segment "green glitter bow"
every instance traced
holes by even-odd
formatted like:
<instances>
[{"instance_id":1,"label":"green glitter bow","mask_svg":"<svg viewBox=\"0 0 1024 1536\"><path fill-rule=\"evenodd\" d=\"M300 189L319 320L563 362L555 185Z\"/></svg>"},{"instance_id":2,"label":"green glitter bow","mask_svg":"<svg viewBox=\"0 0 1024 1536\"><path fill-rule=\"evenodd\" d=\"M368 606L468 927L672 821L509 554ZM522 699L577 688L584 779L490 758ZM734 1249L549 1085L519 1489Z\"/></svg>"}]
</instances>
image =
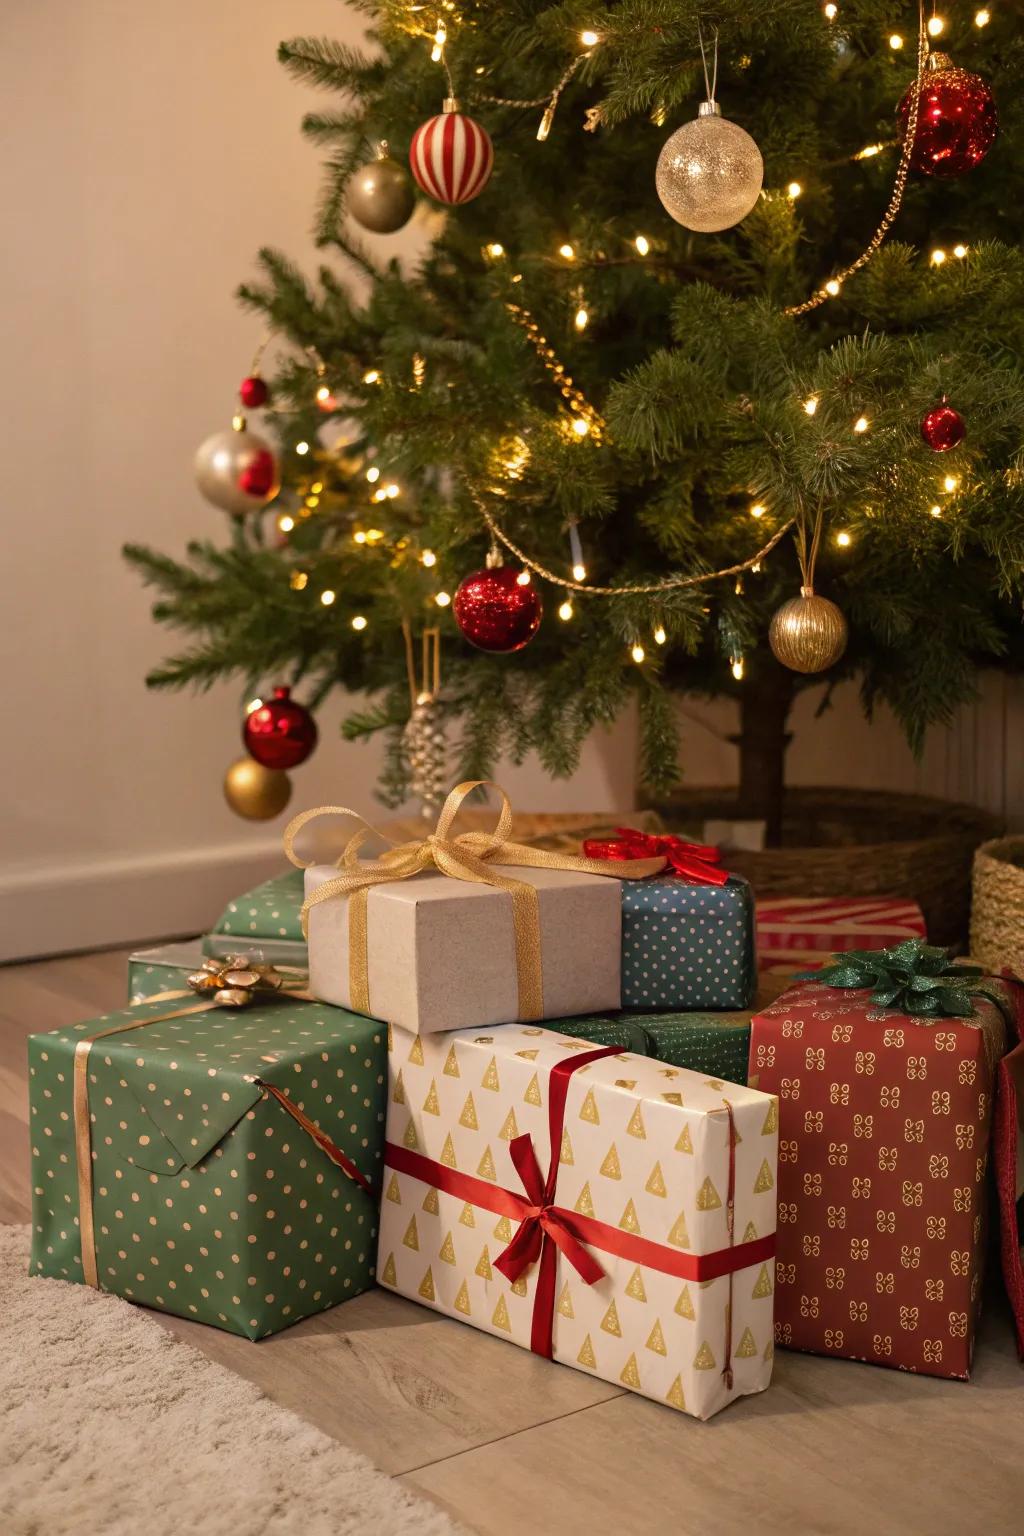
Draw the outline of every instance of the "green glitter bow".
<instances>
[{"instance_id":1,"label":"green glitter bow","mask_svg":"<svg viewBox=\"0 0 1024 1536\"><path fill-rule=\"evenodd\" d=\"M819 971L802 973L799 979L817 980L838 988L872 988L871 1002L919 1018L972 1017L976 1012L972 995L989 995L976 979L983 975L981 967L952 962L946 949L929 945L920 939L911 939L887 949L851 951L835 958L835 962Z\"/></svg>"}]
</instances>

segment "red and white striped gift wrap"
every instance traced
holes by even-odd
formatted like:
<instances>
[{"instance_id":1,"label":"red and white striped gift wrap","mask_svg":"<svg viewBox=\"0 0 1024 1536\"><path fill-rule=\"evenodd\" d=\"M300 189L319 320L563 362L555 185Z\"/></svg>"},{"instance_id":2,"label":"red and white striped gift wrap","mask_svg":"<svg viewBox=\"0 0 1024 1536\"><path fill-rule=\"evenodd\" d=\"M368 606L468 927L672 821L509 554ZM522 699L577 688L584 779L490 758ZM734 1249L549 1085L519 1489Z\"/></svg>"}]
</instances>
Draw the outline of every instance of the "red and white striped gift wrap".
<instances>
[{"instance_id":1,"label":"red and white striped gift wrap","mask_svg":"<svg viewBox=\"0 0 1024 1536\"><path fill-rule=\"evenodd\" d=\"M891 897L812 898L780 897L759 899L756 903L756 927L759 970L772 974L784 974L797 970L819 968L827 964L830 954L857 949L887 948L906 939L927 937L925 922L919 905L910 899Z\"/></svg>"},{"instance_id":2,"label":"red and white striped gift wrap","mask_svg":"<svg viewBox=\"0 0 1024 1536\"><path fill-rule=\"evenodd\" d=\"M473 199L482 191L490 177L493 163L493 148L487 132L472 119L454 110L446 110L443 114L430 119L417 129L411 141L409 157L412 174L422 190L440 202L450 205L457 205Z\"/></svg>"}]
</instances>

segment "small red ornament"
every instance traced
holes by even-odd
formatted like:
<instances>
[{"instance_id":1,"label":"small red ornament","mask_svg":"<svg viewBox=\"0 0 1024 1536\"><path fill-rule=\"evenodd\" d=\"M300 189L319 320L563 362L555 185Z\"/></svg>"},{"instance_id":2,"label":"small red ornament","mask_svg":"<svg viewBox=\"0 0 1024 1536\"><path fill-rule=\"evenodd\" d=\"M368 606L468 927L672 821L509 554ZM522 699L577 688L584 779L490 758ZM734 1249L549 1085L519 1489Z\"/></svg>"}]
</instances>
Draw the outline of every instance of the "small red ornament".
<instances>
[{"instance_id":1,"label":"small red ornament","mask_svg":"<svg viewBox=\"0 0 1024 1536\"><path fill-rule=\"evenodd\" d=\"M936 53L929 56L926 75L921 88L917 125L911 160L913 169L927 175L948 179L964 175L982 162L995 140L998 127L996 107L989 87L981 76L954 66L948 55ZM905 134L916 87L914 81L901 100L898 111L901 136Z\"/></svg>"},{"instance_id":2,"label":"small red ornament","mask_svg":"<svg viewBox=\"0 0 1024 1536\"><path fill-rule=\"evenodd\" d=\"M275 458L269 450L260 449L253 457L239 472L237 480L240 489L248 495L259 497L269 497L278 484L278 473Z\"/></svg>"},{"instance_id":3,"label":"small red ornament","mask_svg":"<svg viewBox=\"0 0 1024 1536\"><path fill-rule=\"evenodd\" d=\"M259 375L251 375L243 379L239 387L239 395L242 405L247 408L255 409L264 406L269 398L269 390L265 381Z\"/></svg>"},{"instance_id":4,"label":"small red ornament","mask_svg":"<svg viewBox=\"0 0 1024 1536\"><path fill-rule=\"evenodd\" d=\"M489 179L493 164L493 148L488 133L472 119L460 113L453 98L445 100L443 113L428 120L412 136L409 155L412 174L423 191L440 202L452 206L472 200L483 190Z\"/></svg>"},{"instance_id":5,"label":"small red ornament","mask_svg":"<svg viewBox=\"0 0 1024 1536\"><path fill-rule=\"evenodd\" d=\"M464 578L455 595L453 609L460 632L475 646L487 652L508 653L520 650L532 639L539 626L543 611L540 597L529 578L529 573L511 566L497 565L476 571Z\"/></svg>"},{"instance_id":6,"label":"small red ornament","mask_svg":"<svg viewBox=\"0 0 1024 1536\"><path fill-rule=\"evenodd\" d=\"M922 419L920 425L921 436L929 448L936 452L945 452L958 446L963 440L966 434L966 427L962 416L943 398L942 402L927 412Z\"/></svg>"},{"instance_id":7,"label":"small red ornament","mask_svg":"<svg viewBox=\"0 0 1024 1536\"><path fill-rule=\"evenodd\" d=\"M278 770L290 769L304 762L314 750L318 736L316 723L310 711L290 697L289 686L276 686L273 691L273 699L261 704L247 715L242 730L243 742L250 756L263 767Z\"/></svg>"}]
</instances>

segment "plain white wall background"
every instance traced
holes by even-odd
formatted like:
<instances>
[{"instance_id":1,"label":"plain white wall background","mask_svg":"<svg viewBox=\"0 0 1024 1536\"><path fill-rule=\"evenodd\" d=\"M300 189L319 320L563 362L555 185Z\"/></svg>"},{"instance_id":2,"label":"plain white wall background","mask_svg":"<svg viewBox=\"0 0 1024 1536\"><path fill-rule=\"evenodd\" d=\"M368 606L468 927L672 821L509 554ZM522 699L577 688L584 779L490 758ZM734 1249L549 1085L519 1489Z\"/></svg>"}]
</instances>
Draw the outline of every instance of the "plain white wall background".
<instances>
[{"instance_id":1,"label":"plain white wall background","mask_svg":"<svg viewBox=\"0 0 1024 1536\"><path fill-rule=\"evenodd\" d=\"M0 261L4 312L0 412L4 435L3 656L0 958L200 929L228 896L278 864L279 823L252 825L233 817L220 796L223 770L239 752L240 693L224 687L204 696L148 694L142 677L175 640L150 622L148 598L118 555L128 538L180 552L189 536L226 534L226 519L195 490L191 462L199 441L227 423L261 330L232 300L261 243L275 244L306 264L315 259L308 233L319 175L319 154L298 133L302 111L327 99L296 87L275 60L278 40L301 32L357 39L361 18L336 0L181 0L162 8L125 0L5 0L0 10L0 173L5 216ZM826 726L811 723L813 699L802 700L790 766L792 782L862 782L926 788L1024 811L1020 702L999 683L981 710L965 711L954 733L938 733L923 767L915 766L889 721L867 733L848 689ZM516 804L525 809L628 807L634 795L633 736L629 724L590 743L576 781L550 784L535 763L501 775ZM372 812L376 751L337 740L338 703L322 712L320 749L294 779L293 809L331 799ZM728 705L692 705L687 733L686 768L692 782L733 778L736 754L720 737L734 726Z\"/></svg>"}]
</instances>

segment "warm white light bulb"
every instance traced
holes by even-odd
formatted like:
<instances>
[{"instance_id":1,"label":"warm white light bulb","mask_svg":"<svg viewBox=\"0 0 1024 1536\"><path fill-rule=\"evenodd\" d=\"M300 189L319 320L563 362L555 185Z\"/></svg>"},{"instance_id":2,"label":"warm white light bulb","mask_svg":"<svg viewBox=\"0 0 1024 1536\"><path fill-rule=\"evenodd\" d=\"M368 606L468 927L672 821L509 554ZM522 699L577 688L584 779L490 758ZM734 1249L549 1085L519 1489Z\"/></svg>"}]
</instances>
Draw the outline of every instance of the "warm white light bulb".
<instances>
[{"instance_id":1,"label":"warm white light bulb","mask_svg":"<svg viewBox=\"0 0 1024 1536\"><path fill-rule=\"evenodd\" d=\"M976 26L982 28L988 24L991 18L990 13L987 9L983 8L978 10L975 15L974 20Z\"/></svg>"},{"instance_id":2,"label":"warm white light bulb","mask_svg":"<svg viewBox=\"0 0 1024 1536\"><path fill-rule=\"evenodd\" d=\"M574 318L575 327L579 331L583 331L587 326L589 319L589 315L587 309L582 306L577 311Z\"/></svg>"},{"instance_id":3,"label":"warm white light bulb","mask_svg":"<svg viewBox=\"0 0 1024 1536\"><path fill-rule=\"evenodd\" d=\"M361 545L367 543L367 536L365 531L361 530L356 530L353 534L353 541Z\"/></svg>"},{"instance_id":4,"label":"warm white light bulb","mask_svg":"<svg viewBox=\"0 0 1024 1536\"><path fill-rule=\"evenodd\" d=\"M838 13L838 6L831 2L824 5L824 14L827 20L833 21Z\"/></svg>"},{"instance_id":5,"label":"warm white light bulb","mask_svg":"<svg viewBox=\"0 0 1024 1536\"><path fill-rule=\"evenodd\" d=\"M440 591L435 596L435 601L436 605L443 608L448 606L451 602L450 594L445 591Z\"/></svg>"},{"instance_id":6,"label":"warm white light bulb","mask_svg":"<svg viewBox=\"0 0 1024 1536\"><path fill-rule=\"evenodd\" d=\"M930 508L930 515L934 518L940 518L942 515L942 509L940 505L936 504Z\"/></svg>"},{"instance_id":7,"label":"warm white light bulb","mask_svg":"<svg viewBox=\"0 0 1024 1536\"><path fill-rule=\"evenodd\" d=\"M828 294L833 297L838 295L842 286L838 279L833 278L827 281L825 285L825 289Z\"/></svg>"},{"instance_id":8,"label":"warm white light bulb","mask_svg":"<svg viewBox=\"0 0 1024 1536\"><path fill-rule=\"evenodd\" d=\"M571 601L567 600L560 605L558 611L558 615L560 619L567 622L573 617L574 610Z\"/></svg>"},{"instance_id":9,"label":"warm white light bulb","mask_svg":"<svg viewBox=\"0 0 1024 1536\"><path fill-rule=\"evenodd\" d=\"M889 47L895 51L901 50L904 45L904 39L899 33L892 33L889 38Z\"/></svg>"},{"instance_id":10,"label":"warm white light bulb","mask_svg":"<svg viewBox=\"0 0 1024 1536\"><path fill-rule=\"evenodd\" d=\"M575 254L573 246L568 243L563 243L559 248L559 254L566 260L571 262L574 258Z\"/></svg>"},{"instance_id":11,"label":"warm white light bulb","mask_svg":"<svg viewBox=\"0 0 1024 1536\"><path fill-rule=\"evenodd\" d=\"M801 183L794 180L789 183L787 187L787 195L791 200L795 200L801 196L803 189Z\"/></svg>"},{"instance_id":12,"label":"warm white light bulb","mask_svg":"<svg viewBox=\"0 0 1024 1536\"><path fill-rule=\"evenodd\" d=\"M378 467L374 466L366 470L366 479L369 483L373 484L379 479L381 471Z\"/></svg>"},{"instance_id":13,"label":"warm white light bulb","mask_svg":"<svg viewBox=\"0 0 1024 1536\"><path fill-rule=\"evenodd\" d=\"M251 714L262 707L262 699L259 697L255 697L246 704L246 713Z\"/></svg>"},{"instance_id":14,"label":"warm white light bulb","mask_svg":"<svg viewBox=\"0 0 1024 1536\"><path fill-rule=\"evenodd\" d=\"M429 549L423 549L421 556L421 562L423 566L429 568L433 567L436 563L437 558L435 553Z\"/></svg>"},{"instance_id":15,"label":"warm white light bulb","mask_svg":"<svg viewBox=\"0 0 1024 1536\"><path fill-rule=\"evenodd\" d=\"M504 253L504 246L499 242L491 242L486 248L487 254L494 259L500 258Z\"/></svg>"},{"instance_id":16,"label":"warm white light bulb","mask_svg":"<svg viewBox=\"0 0 1024 1536\"><path fill-rule=\"evenodd\" d=\"M330 399L331 393L329 387L322 385L316 390L316 397L318 401L325 402Z\"/></svg>"},{"instance_id":17,"label":"warm white light bulb","mask_svg":"<svg viewBox=\"0 0 1024 1536\"><path fill-rule=\"evenodd\" d=\"M516 579L518 585L523 586L529 585L531 580L531 575L529 571L524 569L519 572Z\"/></svg>"},{"instance_id":18,"label":"warm white light bulb","mask_svg":"<svg viewBox=\"0 0 1024 1536\"><path fill-rule=\"evenodd\" d=\"M817 397L812 396L805 400L803 404L803 409L808 416L814 416L818 407L819 402Z\"/></svg>"},{"instance_id":19,"label":"warm white light bulb","mask_svg":"<svg viewBox=\"0 0 1024 1536\"><path fill-rule=\"evenodd\" d=\"M585 566L581 563L575 563L572 568L572 575L574 580L578 582L584 582L587 574Z\"/></svg>"},{"instance_id":20,"label":"warm white light bulb","mask_svg":"<svg viewBox=\"0 0 1024 1536\"><path fill-rule=\"evenodd\" d=\"M390 482L384 489L384 494L387 499L394 499L399 496L400 492L399 485Z\"/></svg>"},{"instance_id":21,"label":"warm white light bulb","mask_svg":"<svg viewBox=\"0 0 1024 1536\"><path fill-rule=\"evenodd\" d=\"M850 546L851 542L851 535L845 530L839 532L836 537L836 543L841 547L846 548Z\"/></svg>"},{"instance_id":22,"label":"warm white light bulb","mask_svg":"<svg viewBox=\"0 0 1024 1536\"><path fill-rule=\"evenodd\" d=\"M659 624L653 631L653 637L656 644L660 646L665 644L667 639L667 635L663 626Z\"/></svg>"},{"instance_id":23,"label":"warm white light bulb","mask_svg":"<svg viewBox=\"0 0 1024 1536\"><path fill-rule=\"evenodd\" d=\"M953 247L953 253L954 257L961 260L965 258L968 253L968 249L963 243L959 243Z\"/></svg>"},{"instance_id":24,"label":"warm white light bulb","mask_svg":"<svg viewBox=\"0 0 1024 1536\"><path fill-rule=\"evenodd\" d=\"M289 514L284 514L278 520L278 527L281 532L286 533L292 531L295 525L294 520Z\"/></svg>"},{"instance_id":25,"label":"warm white light bulb","mask_svg":"<svg viewBox=\"0 0 1024 1536\"><path fill-rule=\"evenodd\" d=\"M758 519L762 518L765 514L766 510L764 504L756 503L750 507L750 514L753 518Z\"/></svg>"},{"instance_id":26,"label":"warm white light bulb","mask_svg":"<svg viewBox=\"0 0 1024 1536\"><path fill-rule=\"evenodd\" d=\"M946 260L946 253L944 249L940 248L934 248L930 254L930 260L932 265L937 266L941 266Z\"/></svg>"},{"instance_id":27,"label":"warm white light bulb","mask_svg":"<svg viewBox=\"0 0 1024 1536\"><path fill-rule=\"evenodd\" d=\"M741 681L744 675L744 662L742 657L735 657L731 663L731 669L734 680Z\"/></svg>"},{"instance_id":28,"label":"warm white light bulb","mask_svg":"<svg viewBox=\"0 0 1024 1536\"><path fill-rule=\"evenodd\" d=\"M952 493L957 489L958 481L956 477L951 475L947 475L944 480L944 488L947 493Z\"/></svg>"},{"instance_id":29,"label":"warm white light bulb","mask_svg":"<svg viewBox=\"0 0 1024 1536\"><path fill-rule=\"evenodd\" d=\"M589 433L590 429L589 423L583 417L576 417L572 424L572 430L578 437L583 438Z\"/></svg>"},{"instance_id":30,"label":"warm white light bulb","mask_svg":"<svg viewBox=\"0 0 1024 1536\"><path fill-rule=\"evenodd\" d=\"M631 649L631 655L634 662L639 665L642 664L645 658L645 652L643 646L636 642Z\"/></svg>"},{"instance_id":31,"label":"warm white light bulb","mask_svg":"<svg viewBox=\"0 0 1024 1536\"><path fill-rule=\"evenodd\" d=\"M580 32L580 42L586 48L591 48L597 45L600 40L599 35L594 31L589 29Z\"/></svg>"},{"instance_id":32,"label":"warm white light bulb","mask_svg":"<svg viewBox=\"0 0 1024 1536\"><path fill-rule=\"evenodd\" d=\"M336 596L335 590L327 589L321 593L320 598L321 603L325 606L329 606L334 603Z\"/></svg>"},{"instance_id":33,"label":"warm white light bulb","mask_svg":"<svg viewBox=\"0 0 1024 1536\"><path fill-rule=\"evenodd\" d=\"M862 415L857 419L853 425L853 432L861 434L867 431L870 425L868 419Z\"/></svg>"},{"instance_id":34,"label":"warm white light bulb","mask_svg":"<svg viewBox=\"0 0 1024 1536\"><path fill-rule=\"evenodd\" d=\"M352 618L351 623L353 629L357 631L363 631L367 626L367 620L365 616L361 615L357 615Z\"/></svg>"},{"instance_id":35,"label":"warm white light bulb","mask_svg":"<svg viewBox=\"0 0 1024 1536\"><path fill-rule=\"evenodd\" d=\"M639 255L646 256L650 250L650 244L648 240L644 235L640 234L635 237L634 244Z\"/></svg>"},{"instance_id":36,"label":"warm white light bulb","mask_svg":"<svg viewBox=\"0 0 1024 1536\"><path fill-rule=\"evenodd\" d=\"M370 385L379 381L380 375L378 370L372 369L366 372L363 377L363 383Z\"/></svg>"},{"instance_id":37,"label":"warm white light bulb","mask_svg":"<svg viewBox=\"0 0 1024 1536\"><path fill-rule=\"evenodd\" d=\"M306 455L309 451L310 446L308 442L304 441L301 441L296 444L295 450L298 455Z\"/></svg>"},{"instance_id":38,"label":"warm white light bulb","mask_svg":"<svg viewBox=\"0 0 1024 1536\"><path fill-rule=\"evenodd\" d=\"M945 20L941 17L937 15L933 15L927 22L927 31L930 37L936 38L940 36L945 29Z\"/></svg>"}]
</instances>

